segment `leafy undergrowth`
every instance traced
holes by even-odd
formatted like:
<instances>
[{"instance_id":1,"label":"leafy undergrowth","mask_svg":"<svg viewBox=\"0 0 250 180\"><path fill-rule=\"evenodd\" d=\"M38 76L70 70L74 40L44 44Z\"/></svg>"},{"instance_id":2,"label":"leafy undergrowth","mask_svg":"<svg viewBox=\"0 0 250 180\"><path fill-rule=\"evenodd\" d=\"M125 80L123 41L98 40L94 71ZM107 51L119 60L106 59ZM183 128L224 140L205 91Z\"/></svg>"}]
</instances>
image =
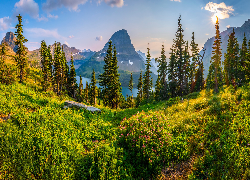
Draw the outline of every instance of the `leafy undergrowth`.
<instances>
[{"instance_id":1,"label":"leafy undergrowth","mask_svg":"<svg viewBox=\"0 0 250 180\"><path fill-rule=\"evenodd\" d=\"M181 99L175 98L156 103L146 104L137 109L113 110L100 106L95 106L102 110L102 114L93 114L85 110L73 108L63 110L63 103L69 97L65 96L58 97L51 92L40 92L38 88L29 84L27 86L15 83L8 86L0 84L0 117L5 117L11 113L11 118L0 124L0 179L138 179L170 179L174 177L182 179L250 179L250 85L240 88L236 91L230 87L223 90L215 96L210 92L193 93Z\"/></svg>"}]
</instances>

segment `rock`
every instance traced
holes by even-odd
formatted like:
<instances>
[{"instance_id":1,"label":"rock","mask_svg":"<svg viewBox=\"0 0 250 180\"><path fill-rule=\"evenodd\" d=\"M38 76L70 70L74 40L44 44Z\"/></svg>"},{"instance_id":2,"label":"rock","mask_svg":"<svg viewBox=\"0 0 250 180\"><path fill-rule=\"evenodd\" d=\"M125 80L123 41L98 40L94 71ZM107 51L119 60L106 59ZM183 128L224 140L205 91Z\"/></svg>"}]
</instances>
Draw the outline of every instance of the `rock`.
<instances>
[{"instance_id":1,"label":"rock","mask_svg":"<svg viewBox=\"0 0 250 180\"><path fill-rule=\"evenodd\" d=\"M75 101L68 101L67 99L64 103L65 107L64 105L64 109L71 107L85 108L85 109L90 111L93 112L101 112L101 110L92 106L88 106L81 103L73 102Z\"/></svg>"},{"instance_id":2,"label":"rock","mask_svg":"<svg viewBox=\"0 0 250 180\"><path fill-rule=\"evenodd\" d=\"M17 45L15 45L16 38L13 32L7 32L5 36L1 42L1 44L6 43L14 50L15 53L17 50Z\"/></svg>"}]
</instances>

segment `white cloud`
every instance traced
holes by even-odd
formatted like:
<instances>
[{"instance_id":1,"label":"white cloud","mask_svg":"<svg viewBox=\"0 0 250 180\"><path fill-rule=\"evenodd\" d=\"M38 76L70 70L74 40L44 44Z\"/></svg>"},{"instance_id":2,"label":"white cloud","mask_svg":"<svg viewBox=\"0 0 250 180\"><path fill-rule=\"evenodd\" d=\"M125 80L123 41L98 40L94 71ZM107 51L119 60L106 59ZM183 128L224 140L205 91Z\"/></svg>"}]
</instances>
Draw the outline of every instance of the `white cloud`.
<instances>
[{"instance_id":1,"label":"white cloud","mask_svg":"<svg viewBox=\"0 0 250 180\"><path fill-rule=\"evenodd\" d=\"M48 12L52 11L52 10L60 8L64 6L70 10L78 11L78 6L86 3L89 0L47 0L45 1L47 2L43 3L43 9L47 11ZM124 0L96 0L97 2L97 4L99 4L103 1L107 4L112 7L116 6L117 7L122 7L124 4ZM176 0L174 1L179 1L180 3L180 0ZM92 0L89 1L92 2Z\"/></svg>"},{"instance_id":2,"label":"white cloud","mask_svg":"<svg viewBox=\"0 0 250 180\"><path fill-rule=\"evenodd\" d=\"M37 3L33 0L20 0L19 2L15 3L16 12L14 13L19 14L28 14L32 17L35 18L39 18L39 7Z\"/></svg>"},{"instance_id":3,"label":"white cloud","mask_svg":"<svg viewBox=\"0 0 250 180\"><path fill-rule=\"evenodd\" d=\"M72 35L69 36L70 40L71 39L75 37Z\"/></svg>"},{"instance_id":4,"label":"white cloud","mask_svg":"<svg viewBox=\"0 0 250 180\"><path fill-rule=\"evenodd\" d=\"M221 19L229 18L231 13L232 15L234 10L232 6L225 6L227 5L223 2L219 4L211 2L209 2L209 4L208 2L204 8L206 8L204 9L209 11L215 14L213 15L212 19L213 18L217 16L220 20Z\"/></svg>"},{"instance_id":5,"label":"white cloud","mask_svg":"<svg viewBox=\"0 0 250 180\"><path fill-rule=\"evenodd\" d=\"M70 46L68 42L66 41L63 43L66 44L68 46Z\"/></svg>"},{"instance_id":6,"label":"white cloud","mask_svg":"<svg viewBox=\"0 0 250 180\"><path fill-rule=\"evenodd\" d=\"M66 38L60 35L59 34L57 30L58 29L50 30L39 28L27 28L24 30L32 35L30 36L41 37L51 37L53 38L62 40L63 38L63 40L66 39Z\"/></svg>"},{"instance_id":7,"label":"white cloud","mask_svg":"<svg viewBox=\"0 0 250 180\"><path fill-rule=\"evenodd\" d=\"M169 1L174 1L181 2L181 0L171 0Z\"/></svg>"},{"instance_id":8,"label":"white cloud","mask_svg":"<svg viewBox=\"0 0 250 180\"><path fill-rule=\"evenodd\" d=\"M207 32L205 35L209 35Z\"/></svg>"},{"instance_id":9,"label":"white cloud","mask_svg":"<svg viewBox=\"0 0 250 180\"><path fill-rule=\"evenodd\" d=\"M228 25L225 27L229 28L232 26Z\"/></svg>"},{"instance_id":10,"label":"white cloud","mask_svg":"<svg viewBox=\"0 0 250 180\"><path fill-rule=\"evenodd\" d=\"M40 21L48 21L48 18L47 18L43 16L42 17L38 17L37 20Z\"/></svg>"},{"instance_id":11,"label":"white cloud","mask_svg":"<svg viewBox=\"0 0 250 180\"><path fill-rule=\"evenodd\" d=\"M49 12L50 11L52 11L54 9L61 8L63 6L69 9L70 10L78 11L76 10L78 10L78 6L82 4L84 4L89 0L47 0L46 3L43 3L43 9Z\"/></svg>"},{"instance_id":12,"label":"white cloud","mask_svg":"<svg viewBox=\"0 0 250 180\"><path fill-rule=\"evenodd\" d=\"M97 37L96 38L97 41L102 41L103 37L101 36Z\"/></svg>"},{"instance_id":13,"label":"white cloud","mask_svg":"<svg viewBox=\"0 0 250 180\"><path fill-rule=\"evenodd\" d=\"M0 18L0 31L3 31L8 29L9 28L11 23L11 19L8 17L2 17L4 18Z\"/></svg>"},{"instance_id":14,"label":"white cloud","mask_svg":"<svg viewBox=\"0 0 250 180\"><path fill-rule=\"evenodd\" d=\"M57 19L58 17L58 15L54 15L48 14L47 16L48 18L52 18Z\"/></svg>"},{"instance_id":15,"label":"white cloud","mask_svg":"<svg viewBox=\"0 0 250 180\"><path fill-rule=\"evenodd\" d=\"M124 5L124 1L122 0L104 0L106 4L110 5L112 7L116 6L117 7L122 7Z\"/></svg>"}]
</instances>

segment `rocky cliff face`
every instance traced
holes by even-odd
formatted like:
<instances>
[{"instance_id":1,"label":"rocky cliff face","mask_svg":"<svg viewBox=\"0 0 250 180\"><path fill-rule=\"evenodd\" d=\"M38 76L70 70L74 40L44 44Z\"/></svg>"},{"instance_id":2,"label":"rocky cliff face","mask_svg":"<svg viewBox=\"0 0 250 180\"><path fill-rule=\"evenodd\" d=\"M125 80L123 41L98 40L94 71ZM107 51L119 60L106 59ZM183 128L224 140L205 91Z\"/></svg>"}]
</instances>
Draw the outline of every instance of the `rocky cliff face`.
<instances>
[{"instance_id":1,"label":"rocky cliff face","mask_svg":"<svg viewBox=\"0 0 250 180\"><path fill-rule=\"evenodd\" d=\"M242 41L243 43L244 34L244 32L248 41L250 40L250 19L247 20L249 21L245 21L245 23L240 27L231 27L224 31L220 33L221 37L222 45L221 43L222 55L222 63L224 60L224 52L225 54L227 49L228 39L229 35L233 32L233 28L235 32L235 37L236 37L241 49ZM204 47L206 50L205 55L203 60L204 64L205 72L204 70L204 75L207 76L210 64L210 62L212 55L212 49L215 38L213 37L209 39L208 39L206 43L205 42Z\"/></svg>"},{"instance_id":2,"label":"rocky cliff face","mask_svg":"<svg viewBox=\"0 0 250 180\"><path fill-rule=\"evenodd\" d=\"M123 29L114 33L107 43L105 45L103 49L95 54L91 59L92 61L96 61L103 62L105 55L106 57L106 52L108 47L108 43L111 39L113 47L113 48L116 47L117 54L118 64L120 70L126 70L135 72L144 71L145 67L143 60L135 50L135 49L128 34L127 30Z\"/></svg>"},{"instance_id":3,"label":"rocky cliff face","mask_svg":"<svg viewBox=\"0 0 250 180\"><path fill-rule=\"evenodd\" d=\"M17 49L17 46L15 44L16 38L13 32L7 32L5 36L1 42L1 44L6 43L14 50L15 53Z\"/></svg>"}]
</instances>

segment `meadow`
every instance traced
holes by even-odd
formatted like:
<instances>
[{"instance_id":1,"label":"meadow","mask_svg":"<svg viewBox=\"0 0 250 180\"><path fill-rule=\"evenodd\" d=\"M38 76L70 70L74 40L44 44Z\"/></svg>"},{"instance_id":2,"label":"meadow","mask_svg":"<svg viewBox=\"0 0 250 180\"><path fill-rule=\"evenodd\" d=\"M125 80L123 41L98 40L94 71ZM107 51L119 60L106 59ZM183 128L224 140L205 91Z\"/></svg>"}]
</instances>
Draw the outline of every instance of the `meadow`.
<instances>
[{"instance_id":1,"label":"meadow","mask_svg":"<svg viewBox=\"0 0 250 180\"><path fill-rule=\"evenodd\" d=\"M32 81L22 84L16 83L9 85L0 84L0 117L5 117L10 114L11 118L0 123L0 179L169 179L179 178L188 179L250 179L250 83L236 90L232 86L228 87L224 86L218 94L214 94L205 90L193 93L181 98L171 98L167 101L153 102L134 108L113 110L106 107L95 105L103 112L94 114L83 109L72 108L64 109L64 100L73 100L66 95L58 96L51 92L43 92L41 87ZM188 168L182 173L178 167ZM186 167L187 162L191 164Z\"/></svg>"}]
</instances>

